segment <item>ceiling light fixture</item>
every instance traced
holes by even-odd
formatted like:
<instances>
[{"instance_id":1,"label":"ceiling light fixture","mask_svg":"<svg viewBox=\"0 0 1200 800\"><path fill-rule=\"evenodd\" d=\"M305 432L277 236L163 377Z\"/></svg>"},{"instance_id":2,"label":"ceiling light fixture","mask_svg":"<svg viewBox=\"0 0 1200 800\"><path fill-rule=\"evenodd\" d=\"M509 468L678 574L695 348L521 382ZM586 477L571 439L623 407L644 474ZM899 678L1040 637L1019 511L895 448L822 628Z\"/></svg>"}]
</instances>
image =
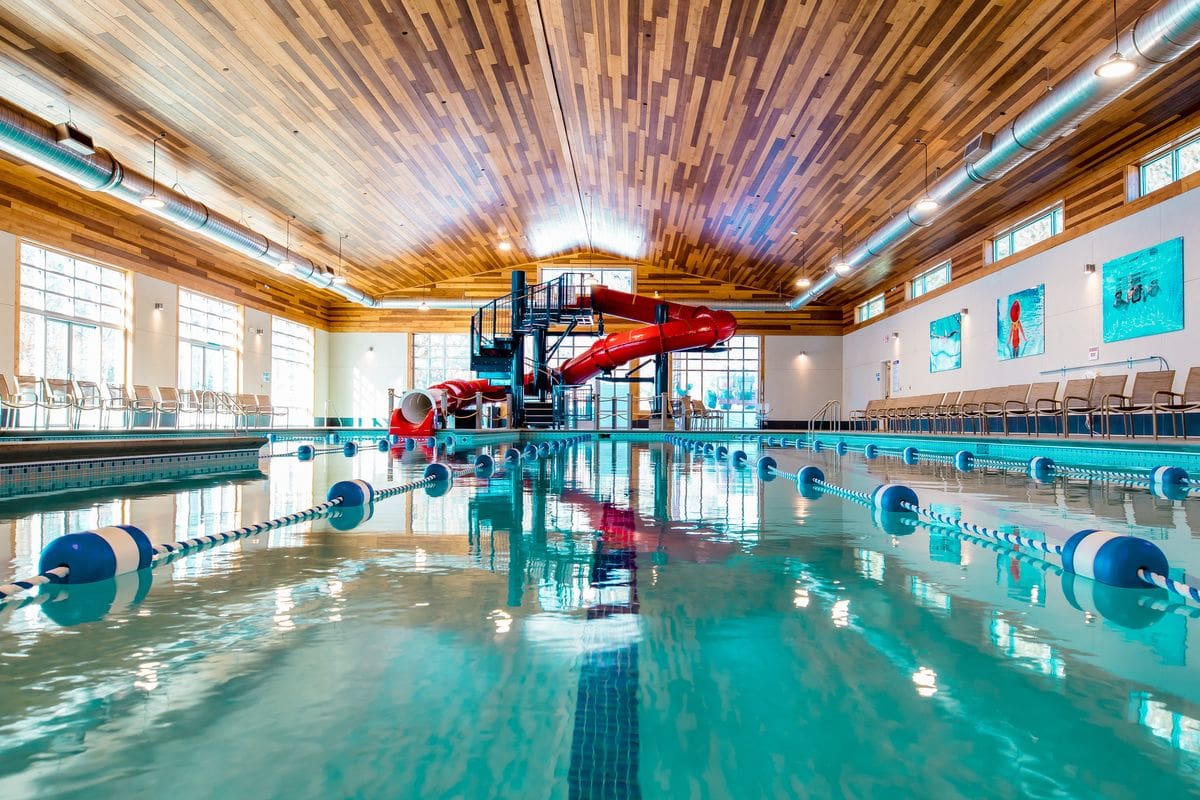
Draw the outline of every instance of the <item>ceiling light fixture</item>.
<instances>
[{"instance_id":1,"label":"ceiling light fixture","mask_svg":"<svg viewBox=\"0 0 1200 800\"><path fill-rule=\"evenodd\" d=\"M142 197L139 202L142 207L151 210L157 210L162 209L165 205L164 201L156 194L157 142L165 138L166 134L163 131L159 136L152 140L152 173L151 190L149 194Z\"/></svg>"},{"instance_id":2,"label":"ceiling light fixture","mask_svg":"<svg viewBox=\"0 0 1200 800\"><path fill-rule=\"evenodd\" d=\"M426 282L422 287L422 299L418 307L418 311L423 313L430 311L430 306L426 299L426 294L430 286L430 282ZM425 277L423 268L419 268L419 276L422 281L424 281Z\"/></svg>"},{"instance_id":3,"label":"ceiling light fixture","mask_svg":"<svg viewBox=\"0 0 1200 800\"><path fill-rule=\"evenodd\" d=\"M796 281L796 285L802 290L806 290L810 288L812 284L812 280L805 274L806 270L806 250L805 243L801 243L800 266L800 275Z\"/></svg>"},{"instance_id":4,"label":"ceiling light fixture","mask_svg":"<svg viewBox=\"0 0 1200 800\"><path fill-rule=\"evenodd\" d=\"M339 238L338 249L338 267L336 272L332 279L332 284L345 286L348 282L343 273L342 248L344 240L348 238L348 234L341 234Z\"/></svg>"},{"instance_id":5,"label":"ceiling light fixture","mask_svg":"<svg viewBox=\"0 0 1200 800\"><path fill-rule=\"evenodd\" d=\"M939 209L939 203L929 194L928 144L919 137L914 139L915 143L919 144L923 147L924 157L924 196L919 199L915 205L916 210L922 213L930 213Z\"/></svg>"},{"instance_id":6,"label":"ceiling light fixture","mask_svg":"<svg viewBox=\"0 0 1200 800\"><path fill-rule=\"evenodd\" d=\"M502 240L497 245L498 249L503 252L509 252L512 248L512 243L507 240Z\"/></svg>"},{"instance_id":7,"label":"ceiling light fixture","mask_svg":"<svg viewBox=\"0 0 1200 800\"><path fill-rule=\"evenodd\" d=\"M839 241L838 250L833 260L832 267L835 274L840 277L845 277L851 272L852 266L844 259L844 223L839 220Z\"/></svg>"},{"instance_id":8,"label":"ceiling light fixture","mask_svg":"<svg viewBox=\"0 0 1200 800\"><path fill-rule=\"evenodd\" d=\"M295 215L291 215L286 222L285 231L285 257L277 265L277 269L282 272L288 272L293 270L295 266L291 260L290 255L290 227L295 218Z\"/></svg>"},{"instance_id":9,"label":"ceiling light fixture","mask_svg":"<svg viewBox=\"0 0 1200 800\"><path fill-rule=\"evenodd\" d=\"M1116 0L1113 0L1114 48L1114 52L1101 64L1094 71L1097 76L1103 79L1117 79L1126 77L1133 73L1137 67L1135 62L1124 57L1119 48L1119 31Z\"/></svg>"}]
</instances>

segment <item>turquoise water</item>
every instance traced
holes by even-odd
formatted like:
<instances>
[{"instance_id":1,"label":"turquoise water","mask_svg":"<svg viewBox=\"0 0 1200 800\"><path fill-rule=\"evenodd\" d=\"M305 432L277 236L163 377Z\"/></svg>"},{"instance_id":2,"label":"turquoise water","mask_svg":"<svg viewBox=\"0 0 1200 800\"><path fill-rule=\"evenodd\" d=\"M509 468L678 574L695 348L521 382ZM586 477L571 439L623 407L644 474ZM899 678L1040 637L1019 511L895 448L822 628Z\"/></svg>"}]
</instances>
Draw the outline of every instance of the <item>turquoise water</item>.
<instances>
[{"instance_id":1,"label":"turquoise water","mask_svg":"<svg viewBox=\"0 0 1200 800\"><path fill-rule=\"evenodd\" d=\"M883 532L865 508L832 496L806 500L789 480L767 482L664 445L609 441L570 450L490 481L462 478L445 497L406 494L376 505L372 519L345 533L320 520L192 555L144 573L89 587L70 587L0 611L0 796L28 798L367 798L1136 797L1151 793L1200 794L1200 670L1187 645L1200 631L1194 612L1158 592L1106 589L941 531ZM382 487L419 477L429 453L417 451L395 462L381 453L262 461L270 476L0 504L5 577L29 574L45 538L63 530L131 521L161 541L223 530L316 504L333 480L360 476ZM1167 502L1140 490L1080 481L1036 483L1022 476L956 472L951 466L777 450L781 469L817 463L833 483L865 491L889 479L912 485L926 504L956 507L979 523L1133 528L1162 547L1174 565L1199 566L1200 499Z\"/></svg>"}]
</instances>

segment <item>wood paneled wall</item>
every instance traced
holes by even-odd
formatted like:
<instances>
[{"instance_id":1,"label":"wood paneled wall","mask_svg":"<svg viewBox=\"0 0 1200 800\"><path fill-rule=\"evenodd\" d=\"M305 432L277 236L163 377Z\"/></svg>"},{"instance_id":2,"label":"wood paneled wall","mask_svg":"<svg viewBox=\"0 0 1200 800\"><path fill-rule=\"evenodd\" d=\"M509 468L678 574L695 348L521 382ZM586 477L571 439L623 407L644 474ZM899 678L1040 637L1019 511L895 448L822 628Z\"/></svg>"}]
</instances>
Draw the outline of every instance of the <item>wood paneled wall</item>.
<instances>
[{"instance_id":1,"label":"wood paneled wall","mask_svg":"<svg viewBox=\"0 0 1200 800\"><path fill-rule=\"evenodd\" d=\"M652 295L657 291L666 299L699 305L719 306L722 300L773 302L783 299L783 295L632 261L604 255L575 254L570 256L531 262L512 268L487 272L467 278L447 280L419 291L393 294L394 297L490 300L509 294L514 269L526 271L528 283L537 282L541 267L565 267L585 271L604 268L631 268L635 270L635 287L639 294ZM334 332L368 330L422 332L464 332L468 330L471 312L454 310L377 310L343 304L329 307L329 329ZM739 331L749 334L778 334L840 335L841 331L840 308L814 305L800 311L785 314L762 312L738 312ZM630 326L618 320L606 320L606 330L621 330Z\"/></svg>"},{"instance_id":2,"label":"wood paneled wall","mask_svg":"<svg viewBox=\"0 0 1200 800\"><path fill-rule=\"evenodd\" d=\"M295 280L283 278L266 267L218 245L203 240L114 199L73 187L70 183L31 166L20 164L0 155L0 228L13 234L80 257L159 278L184 287L321 328L328 327L328 303L335 297Z\"/></svg>"}]
</instances>

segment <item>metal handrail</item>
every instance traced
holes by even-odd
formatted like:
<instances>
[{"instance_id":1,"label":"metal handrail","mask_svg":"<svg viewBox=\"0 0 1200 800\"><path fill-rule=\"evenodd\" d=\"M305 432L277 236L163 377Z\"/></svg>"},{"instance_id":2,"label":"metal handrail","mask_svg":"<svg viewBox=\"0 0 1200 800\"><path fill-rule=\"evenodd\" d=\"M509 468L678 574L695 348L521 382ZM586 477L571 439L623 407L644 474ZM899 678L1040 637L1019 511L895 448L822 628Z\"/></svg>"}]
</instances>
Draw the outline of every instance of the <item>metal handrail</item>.
<instances>
[{"instance_id":1,"label":"metal handrail","mask_svg":"<svg viewBox=\"0 0 1200 800\"><path fill-rule=\"evenodd\" d=\"M841 407L842 405L840 399L832 399L825 402L811 418L810 416L808 430L815 430L817 422L826 423L830 423L829 417L835 408L836 414L834 418L838 424L839 429L842 419Z\"/></svg>"},{"instance_id":2,"label":"metal handrail","mask_svg":"<svg viewBox=\"0 0 1200 800\"><path fill-rule=\"evenodd\" d=\"M1115 366L1124 366L1131 370L1134 364L1153 362L1159 362L1159 370L1169 370L1170 366L1167 360L1162 356L1154 355L1137 358L1129 358L1122 360L1099 363L1090 363L1086 365L1068 367L1064 366L1060 368L1040 371L1040 375L1064 374L1071 372Z\"/></svg>"}]
</instances>

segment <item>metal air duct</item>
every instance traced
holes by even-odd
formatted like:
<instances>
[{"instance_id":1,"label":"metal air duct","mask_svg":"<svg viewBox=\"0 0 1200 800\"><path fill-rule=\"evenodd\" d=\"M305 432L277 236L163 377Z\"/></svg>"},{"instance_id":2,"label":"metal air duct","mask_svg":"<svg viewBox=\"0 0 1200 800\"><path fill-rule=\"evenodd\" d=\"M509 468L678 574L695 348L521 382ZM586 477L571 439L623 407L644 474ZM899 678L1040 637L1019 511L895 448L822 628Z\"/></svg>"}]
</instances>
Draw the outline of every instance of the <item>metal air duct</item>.
<instances>
[{"instance_id":1,"label":"metal air duct","mask_svg":"<svg viewBox=\"0 0 1200 800\"><path fill-rule=\"evenodd\" d=\"M915 202L879 227L845 257L852 268L862 267L873 257L904 240L923 227L931 225L936 217L984 186L995 181L1061 137L1069 136L1081 123L1200 43L1200 0L1163 0L1138 18L1132 27L1119 37L1117 49L1135 62L1137 69L1124 79L1105 79L1096 75L1095 70L1110 57L1113 47L1106 47L1103 52L1086 62L993 137L990 150L978 155L972 163L964 162L929 187L928 193L939 205L932 212L918 212ZM831 272L816 280L810 288L787 303L793 311L808 304L839 279Z\"/></svg>"}]
</instances>

